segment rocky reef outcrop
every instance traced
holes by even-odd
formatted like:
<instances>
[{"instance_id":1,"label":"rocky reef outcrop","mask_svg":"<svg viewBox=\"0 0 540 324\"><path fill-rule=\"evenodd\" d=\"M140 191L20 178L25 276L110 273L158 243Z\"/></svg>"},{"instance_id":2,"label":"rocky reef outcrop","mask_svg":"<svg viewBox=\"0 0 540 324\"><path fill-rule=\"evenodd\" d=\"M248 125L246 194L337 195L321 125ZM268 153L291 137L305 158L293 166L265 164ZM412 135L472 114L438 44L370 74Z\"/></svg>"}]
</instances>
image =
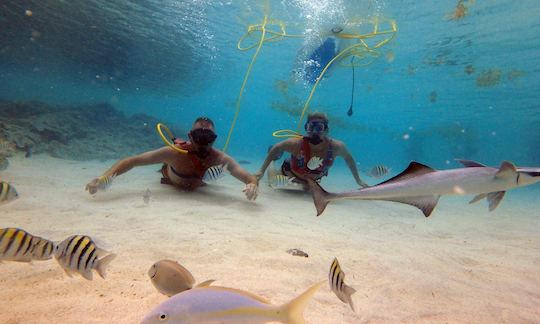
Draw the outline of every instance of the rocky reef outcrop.
<instances>
[{"instance_id":1,"label":"rocky reef outcrop","mask_svg":"<svg viewBox=\"0 0 540 324\"><path fill-rule=\"evenodd\" d=\"M45 153L55 157L73 160L110 159L117 159L161 147L163 143L155 131L155 126L158 120L148 115L139 114L128 117L108 103L102 103L78 106L55 106L37 102L12 102L0 101L0 139L5 142L12 143L17 150L34 153ZM175 135L184 133L173 129Z\"/></svg>"}]
</instances>

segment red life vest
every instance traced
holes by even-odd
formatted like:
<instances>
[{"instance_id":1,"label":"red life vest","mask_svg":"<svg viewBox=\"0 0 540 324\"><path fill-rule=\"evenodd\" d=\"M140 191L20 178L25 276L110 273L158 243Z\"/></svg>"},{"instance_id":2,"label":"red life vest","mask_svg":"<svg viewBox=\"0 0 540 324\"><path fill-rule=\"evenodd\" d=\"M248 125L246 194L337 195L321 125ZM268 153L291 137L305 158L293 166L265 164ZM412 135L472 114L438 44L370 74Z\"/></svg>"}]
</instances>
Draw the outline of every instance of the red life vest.
<instances>
[{"instance_id":1,"label":"red life vest","mask_svg":"<svg viewBox=\"0 0 540 324\"><path fill-rule=\"evenodd\" d=\"M291 156L290 162L292 171L300 175L311 174L316 174L325 175L328 173L328 169L332 166L333 162L333 154L330 141L328 152L321 165L316 169L312 170L308 168L308 163L311 158L311 150L308 137L303 137L300 153L298 156Z\"/></svg>"}]
</instances>

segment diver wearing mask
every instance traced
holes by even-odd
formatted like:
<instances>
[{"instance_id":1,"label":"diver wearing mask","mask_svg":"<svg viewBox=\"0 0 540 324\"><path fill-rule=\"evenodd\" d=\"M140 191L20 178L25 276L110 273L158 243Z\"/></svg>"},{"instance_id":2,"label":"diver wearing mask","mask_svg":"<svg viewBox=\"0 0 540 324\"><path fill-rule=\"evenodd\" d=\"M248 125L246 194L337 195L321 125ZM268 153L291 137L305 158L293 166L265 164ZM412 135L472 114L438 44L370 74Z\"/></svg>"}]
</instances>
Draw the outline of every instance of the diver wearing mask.
<instances>
[{"instance_id":1,"label":"diver wearing mask","mask_svg":"<svg viewBox=\"0 0 540 324\"><path fill-rule=\"evenodd\" d=\"M214 166L225 166L229 173L236 178L246 184L243 191L249 201L257 198L257 179L238 164L232 157L217 149L212 148L217 136L214 130L214 124L209 118L199 117L193 124L188 134L189 142L178 139L173 139L174 145L183 150L187 151L187 154L179 152L168 146L132 157L125 158L115 164L100 177L92 180L85 188L92 194L97 192L100 178L116 176L124 173L137 166L161 163L163 164L161 171L163 176L161 180L161 184L171 184L181 189L190 191L204 185L203 179L208 169Z\"/></svg>"},{"instance_id":2,"label":"diver wearing mask","mask_svg":"<svg viewBox=\"0 0 540 324\"><path fill-rule=\"evenodd\" d=\"M307 134L301 138L291 138L276 144L269 150L268 155L260 169L255 175L257 179L261 178L268 167L273 161L280 159L284 152L289 152L291 156L284 160L280 172L276 170L269 171L269 177L275 176L280 173L290 178L295 177L293 181L305 185L307 177L317 181L328 175L328 171L332 166L335 158L339 156L343 157L347 164L357 184L365 188L367 185L359 176L356 164L354 160L343 142L333 139L328 136L329 128L327 114L319 113L312 113L308 115L304 128ZM308 188L304 185L304 189Z\"/></svg>"}]
</instances>

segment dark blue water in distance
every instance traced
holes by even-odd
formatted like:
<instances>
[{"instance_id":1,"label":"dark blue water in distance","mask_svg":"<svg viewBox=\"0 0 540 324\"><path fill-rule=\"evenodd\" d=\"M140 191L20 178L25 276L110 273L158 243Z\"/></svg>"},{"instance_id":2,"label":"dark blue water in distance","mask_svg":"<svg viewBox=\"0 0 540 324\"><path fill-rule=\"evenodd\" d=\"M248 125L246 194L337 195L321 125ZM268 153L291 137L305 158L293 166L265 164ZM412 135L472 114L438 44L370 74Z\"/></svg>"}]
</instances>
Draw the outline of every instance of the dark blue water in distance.
<instances>
[{"instance_id":1,"label":"dark blue water in distance","mask_svg":"<svg viewBox=\"0 0 540 324\"><path fill-rule=\"evenodd\" d=\"M371 65L355 68L355 98L352 117L346 114L351 102L351 67L333 66L313 96L310 107L330 115L331 134L347 143L358 163L364 167L382 163L400 171L413 159L437 168L458 167L453 158L465 158L496 166L503 160L510 160L519 165L540 165L540 108L538 97L540 90L540 8L534 0L466 1L468 8L462 17L456 10L457 1L320 1L270 1L267 11L271 19L283 21L289 33L306 35L264 44L254 64L244 92L239 118L227 153L261 161L268 147L276 141L270 134L277 129L296 129L300 112L312 87L294 74L302 67L302 56L322 39L316 35L348 22L379 16L396 20L398 30L395 39L378 50L380 55ZM41 101L51 104L73 105L106 102L127 114L145 113L165 122L187 128L196 116L207 115L216 121L219 135L218 147L222 147L234 116L235 104L243 79L255 50L239 51L235 43L246 33L248 25L261 23L266 10L260 1L161 1L77 0L69 1L5 0L0 3L0 98L4 100Z\"/></svg>"}]
</instances>

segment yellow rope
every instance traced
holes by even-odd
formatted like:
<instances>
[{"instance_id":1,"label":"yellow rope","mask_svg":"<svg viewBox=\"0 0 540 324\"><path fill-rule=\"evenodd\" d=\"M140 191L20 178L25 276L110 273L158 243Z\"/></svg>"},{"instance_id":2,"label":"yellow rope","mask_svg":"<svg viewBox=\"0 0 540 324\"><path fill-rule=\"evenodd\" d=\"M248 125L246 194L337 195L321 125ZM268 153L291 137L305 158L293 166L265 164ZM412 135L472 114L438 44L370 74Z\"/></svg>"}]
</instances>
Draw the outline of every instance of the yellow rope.
<instances>
[{"instance_id":1,"label":"yellow rope","mask_svg":"<svg viewBox=\"0 0 540 324\"><path fill-rule=\"evenodd\" d=\"M228 147L229 142L237 120L240 108L240 105L244 90L251 71L254 63L255 63L258 54L265 40L266 29L265 28L267 21L267 15L265 15L261 27L262 32L261 33L261 37L257 48L254 54L246 72L237 100L236 105L236 110L235 115L224 146L223 151L225 152Z\"/></svg>"},{"instance_id":2,"label":"yellow rope","mask_svg":"<svg viewBox=\"0 0 540 324\"><path fill-rule=\"evenodd\" d=\"M285 129L283 130L279 130L272 133L273 136L277 138L287 138L291 137L298 138L303 138L303 136L301 134L291 130L287 130Z\"/></svg>"}]
</instances>

